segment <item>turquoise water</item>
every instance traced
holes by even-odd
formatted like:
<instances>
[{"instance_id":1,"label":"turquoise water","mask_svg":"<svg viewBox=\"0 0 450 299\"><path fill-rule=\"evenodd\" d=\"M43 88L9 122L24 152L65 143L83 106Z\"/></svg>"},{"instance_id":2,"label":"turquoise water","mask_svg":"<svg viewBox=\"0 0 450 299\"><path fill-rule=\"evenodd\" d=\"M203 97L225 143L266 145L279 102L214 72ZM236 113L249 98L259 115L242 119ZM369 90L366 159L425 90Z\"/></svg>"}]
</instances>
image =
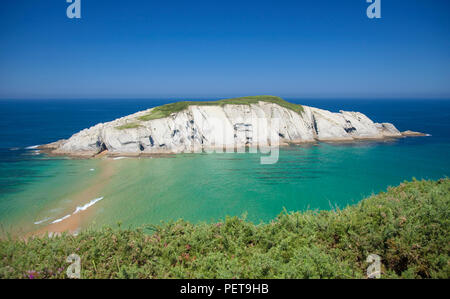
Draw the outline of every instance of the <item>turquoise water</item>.
<instances>
[{"instance_id":1,"label":"turquoise water","mask_svg":"<svg viewBox=\"0 0 450 299\"><path fill-rule=\"evenodd\" d=\"M228 215L240 215L247 212L250 220L257 222L273 219L284 207L288 210L329 209L337 206L342 207L357 202L362 198L385 189L390 185L395 185L420 173L422 178L440 178L449 168L449 164L443 164L438 167L432 164L434 158L422 159L429 154L431 149L426 146L409 146L409 157L405 159L401 144L391 144L363 143L352 146L339 146L324 144L317 146L304 147L294 146L281 150L279 162L273 165L260 165L258 155L250 154L221 154L187 155L169 159L135 160L124 160L116 161L119 172L112 180L112 185L105 193L105 200L98 205L102 207L98 212L99 217L111 224L120 221L129 224L156 223L162 220L182 218L192 221L214 221Z\"/></svg>"},{"instance_id":2,"label":"turquoise water","mask_svg":"<svg viewBox=\"0 0 450 299\"><path fill-rule=\"evenodd\" d=\"M448 175L450 167L449 102L429 102L410 101L404 109L405 103L389 102L389 109L380 109L380 103L340 102L339 108L362 111L377 121L392 121L402 130L408 129L424 131L433 135L428 137L409 138L386 142L360 142L353 144L325 144L286 147L281 149L278 163L271 165L260 165L260 155L247 153L201 154L188 154L165 158L106 160L80 160L47 158L23 147L41 143L44 138L26 136L37 139L32 141L7 141L9 148L4 147L0 152L0 222L5 230L26 231L36 229L62 217L97 198L103 198L88 208L89 216L82 227L121 223L126 226L136 226L146 223L154 223L181 218L194 222L205 221L216 221L226 216L247 214L247 218L255 222L270 221L283 210L330 209L356 203L363 198L413 178L437 179ZM314 105L333 110L337 103L323 102ZM63 135L66 129L47 132L56 136ZM36 128L26 128L39 135L43 133ZM128 109L140 110L128 102ZM118 116L101 110L112 118ZM76 124L82 126L82 121L77 117Z\"/></svg>"}]
</instances>

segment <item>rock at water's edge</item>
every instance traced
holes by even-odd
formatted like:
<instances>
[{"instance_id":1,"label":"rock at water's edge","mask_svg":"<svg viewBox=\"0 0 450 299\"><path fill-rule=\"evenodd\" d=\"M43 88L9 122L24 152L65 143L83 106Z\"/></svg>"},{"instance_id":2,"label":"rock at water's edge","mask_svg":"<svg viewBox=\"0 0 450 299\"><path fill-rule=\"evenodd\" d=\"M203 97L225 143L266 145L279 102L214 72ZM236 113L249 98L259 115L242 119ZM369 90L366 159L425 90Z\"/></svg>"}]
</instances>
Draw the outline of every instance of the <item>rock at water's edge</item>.
<instances>
[{"instance_id":1,"label":"rock at water's edge","mask_svg":"<svg viewBox=\"0 0 450 299\"><path fill-rule=\"evenodd\" d=\"M140 120L142 116L151 113L152 109L140 112L105 123L101 123L75 134L67 140L62 140L40 147L55 155L67 155L79 157L92 157L101 152L107 151L109 155L126 155L130 156L192 152L200 152L208 149L267 145L271 142L280 145L295 143L304 143L322 141L339 141L351 142L361 140L379 140L389 138L400 138L406 136L425 136L425 134L411 131L399 132L393 124L387 123L375 123L362 113L343 111L336 113L303 105L303 112L297 112L274 103L261 101L247 105L235 104L213 105L191 105L181 111L173 113L167 117L145 121Z\"/></svg>"},{"instance_id":2,"label":"rock at water's edge","mask_svg":"<svg viewBox=\"0 0 450 299\"><path fill-rule=\"evenodd\" d=\"M428 134L407 130L408 131L404 131L400 133L404 136L411 137L428 136L430 135Z\"/></svg>"}]
</instances>

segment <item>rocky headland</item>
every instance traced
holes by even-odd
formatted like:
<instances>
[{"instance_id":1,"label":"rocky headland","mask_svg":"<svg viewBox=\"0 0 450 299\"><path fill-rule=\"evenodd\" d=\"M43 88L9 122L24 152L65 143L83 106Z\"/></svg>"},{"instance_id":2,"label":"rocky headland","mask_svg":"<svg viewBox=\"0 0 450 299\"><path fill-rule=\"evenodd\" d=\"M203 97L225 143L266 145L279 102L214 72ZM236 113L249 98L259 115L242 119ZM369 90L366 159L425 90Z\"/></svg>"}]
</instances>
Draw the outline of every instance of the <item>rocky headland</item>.
<instances>
[{"instance_id":1,"label":"rocky headland","mask_svg":"<svg viewBox=\"0 0 450 299\"><path fill-rule=\"evenodd\" d=\"M361 140L379 140L415 136L426 136L422 133L409 131L401 132L391 123L376 123L360 112L341 111L336 113L321 109L290 103L278 97L268 96L255 96L207 102L179 102L156 107L117 119L111 122L101 123L78 132L68 139L40 146L39 148L52 155L63 155L88 158L100 155L117 156L137 156L184 153L189 152L201 152L205 150L244 147L256 147L264 145L286 145L292 143L331 142L353 142Z\"/></svg>"}]
</instances>

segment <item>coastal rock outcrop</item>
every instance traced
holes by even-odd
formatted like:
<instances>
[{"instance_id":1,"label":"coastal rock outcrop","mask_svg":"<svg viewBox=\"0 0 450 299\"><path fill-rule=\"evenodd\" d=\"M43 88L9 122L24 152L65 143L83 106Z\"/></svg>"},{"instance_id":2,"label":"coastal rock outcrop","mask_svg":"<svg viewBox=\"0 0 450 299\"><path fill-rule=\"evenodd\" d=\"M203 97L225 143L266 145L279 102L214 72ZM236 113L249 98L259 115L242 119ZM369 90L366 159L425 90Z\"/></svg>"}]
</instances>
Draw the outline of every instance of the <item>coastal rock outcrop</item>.
<instances>
[{"instance_id":1,"label":"coastal rock outcrop","mask_svg":"<svg viewBox=\"0 0 450 299\"><path fill-rule=\"evenodd\" d=\"M82 156L90 157L107 150L109 154L127 154L131 155L169 153L195 152L226 147L258 146L275 143L280 144L326 141L346 142L364 139L379 139L404 137L392 123L375 123L362 113L357 112L341 111L337 113L311 107L297 105L297 109L291 109L288 105L294 105L276 97L283 102L259 100L241 104L223 100L217 105L210 101L208 105L196 102L187 104L185 108L172 113L162 106L143 111L105 123L101 123L77 133L68 139L47 145L52 154ZM159 117L154 117L160 110L166 113Z\"/></svg>"}]
</instances>

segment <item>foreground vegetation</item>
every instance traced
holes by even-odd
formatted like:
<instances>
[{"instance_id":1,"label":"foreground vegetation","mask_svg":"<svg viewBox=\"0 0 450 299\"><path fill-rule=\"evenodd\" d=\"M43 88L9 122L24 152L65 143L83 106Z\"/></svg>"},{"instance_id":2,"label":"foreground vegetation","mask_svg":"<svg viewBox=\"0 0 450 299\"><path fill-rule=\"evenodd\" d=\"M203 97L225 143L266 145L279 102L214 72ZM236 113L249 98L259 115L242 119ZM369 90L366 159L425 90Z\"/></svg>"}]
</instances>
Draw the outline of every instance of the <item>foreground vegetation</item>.
<instances>
[{"instance_id":1,"label":"foreground vegetation","mask_svg":"<svg viewBox=\"0 0 450 299\"><path fill-rule=\"evenodd\" d=\"M147 121L155 119L164 118L169 116L173 113L179 112L187 109L190 105L207 106L239 105L245 105L256 104L261 101L264 102L275 103L282 107L292 110L297 113L303 112L303 107L300 105L291 103L286 101L281 98L273 96L251 96L247 97L242 97L238 98L226 99L215 101L185 101L168 104L161 106L156 107L148 114L140 117L139 120L143 121Z\"/></svg>"},{"instance_id":2,"label":"foreground vegetation","mask_svg":"<svg viewBox=\"0 0 450 299\"><path fill-rule=\"evenodd\" d=\"M139 229L114 229L108 228L98 231L86 231L77 236L70 236L34 238L26 241L8 239L0 241L0 278L66 278L66 257L72 253L78 254L82 261L82 278L365 278L367 266L366 259L369 254L378 254L382 259L382 278L450 278L450 240L449 236L450 214L450 179L442 179L437 181L415 181L407 183L366 199L356 205L340 210L332 211L283 213L271 223L255 225L241 218L228 218L220 223L195 225L182 221Z\"/></svg>"}]
</instances>

